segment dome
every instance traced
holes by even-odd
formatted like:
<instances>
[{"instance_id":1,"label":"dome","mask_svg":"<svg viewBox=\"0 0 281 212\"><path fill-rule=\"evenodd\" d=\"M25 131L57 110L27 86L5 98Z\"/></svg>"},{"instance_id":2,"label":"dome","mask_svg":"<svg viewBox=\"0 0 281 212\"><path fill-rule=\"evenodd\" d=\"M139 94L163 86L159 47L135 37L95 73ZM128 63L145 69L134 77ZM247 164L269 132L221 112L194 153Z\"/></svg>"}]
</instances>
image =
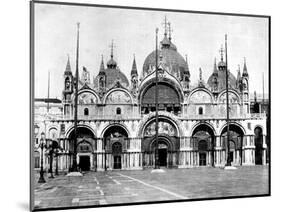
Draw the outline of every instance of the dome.
<instances>
[{"instance_id":1,"label":"dome","mask_svg":"<svg viewBox=\"0 0 281 212\"><path fill-rule=\"evenodd\" d=\"M169 41L170 40L164 38L162 42L161 43L161 48L158 52L158 63L160 64L162 59L162 62L163 65L169 73L175 76L180 80L182 80L182 73L186 73L189 72L188 67L188 66L185 60L177 51L177 50L176 46ZM156 55L156 51L155 50L149 54L146 58L143 65L143 70L142 75L143 77L147 76L150 72L152 67L155 67L155 63L156 63L155 59ZM161 55L161 59L160 61L160 57Z\"/></svg>"},{"instance_id":2,"label":"dome","mask_svg":"<svg viewBox=\"0 0 281 212\"><path fill-rule=\"evenodd\" d=\"M226 71L219 70L217 73L218 73L217 79L218 85L218 90L219 92L224 89L226 88ZM229 84L230 88L235 89L236 89L236 79L234 75L229 71L228 70ZM207 84L211 87L213 87L214 79L215 77L213 73L209 78L207 82Z\"/></svg>"},{"instance_id":3,"label":"dome","mask_svg":"<svg viewBox=\"0 0 281 212\"><path fill-rule=\"evenodd\" d=\"M118 80L122 86L127 87L129 86L129 82L127 78L124 73L122 73L120 69L118 67L114 69L113 68L109 68L105 69L104 74L105 72L106 80L106 88L110 88L114 86ZM98 81L99 75L95 78L94 83L95 87L98 87Z\"/></svg>"},{"instance_id":4,"label":"dome","mask_svg":"<svg viewBox=\"0 0 281 212\"><path fill-rule=\"evenodd\" d=\"M110 68L115 68L117 66L117 62L113 59L113 56L107 63L107 67Z\"/></svg>"}]
</instances>

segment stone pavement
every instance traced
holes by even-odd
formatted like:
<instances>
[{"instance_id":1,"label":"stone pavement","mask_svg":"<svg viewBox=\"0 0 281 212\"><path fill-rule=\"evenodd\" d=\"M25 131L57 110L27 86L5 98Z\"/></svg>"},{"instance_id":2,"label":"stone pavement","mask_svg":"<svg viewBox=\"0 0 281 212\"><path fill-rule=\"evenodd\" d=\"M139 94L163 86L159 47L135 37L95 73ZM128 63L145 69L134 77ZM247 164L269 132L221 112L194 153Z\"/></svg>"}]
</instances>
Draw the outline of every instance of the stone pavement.
<instances>
[{"instance_id":1,"label":"stone pavement","mask_svg":"<svg viewBox=\"0 0 281 212\"><path fill-rule=\"evenodd\" d=\"M62 207L77 206L115 204L139 202L160 201L187 199L209 198L239 196L258 195L268 194L269 179L267 166L244 166L234 170L225 170L218 168L207 167L187 169L165 169L165 173L151 173L151 169L135 171L122 171L90 172L86 173L81 177L68 177L61 175L53 179L45 178L48 183L40 184L37 183L39 176L36 175L35 194L35 208Z\"/></svg>"}]
</instances>

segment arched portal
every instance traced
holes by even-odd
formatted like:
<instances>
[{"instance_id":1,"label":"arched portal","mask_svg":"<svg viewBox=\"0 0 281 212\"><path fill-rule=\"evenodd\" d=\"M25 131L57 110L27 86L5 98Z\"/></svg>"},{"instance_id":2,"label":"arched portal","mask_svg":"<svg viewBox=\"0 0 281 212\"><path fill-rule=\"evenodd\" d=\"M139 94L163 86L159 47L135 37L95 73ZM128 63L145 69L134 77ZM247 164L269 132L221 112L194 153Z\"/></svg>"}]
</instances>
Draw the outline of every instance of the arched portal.
<instances>
[{"instance_id":1,"label":"arched portal","mask_svg":"<svg viewBox=\"0 0 281 212\"><path fill-rule=\"evenodd\" d=\"M227 126L225 126L221 132L221 136L222 146L223 148L226 152L226 158L228 152L226 151L229 151L230 157L231 163L234 165L242 165L242 157L243 149L242 151L243 144L244 132L242 128L238 125L232 123L230 124L229 125L229 150L227 148L228 144L227 137Z\"/></svg>"},{"instance_id":2,"label":"arched portal","mask_svg":"<svg viewBox=\"0 0 281 212\"><path fill-rule=\"evenodd\" d=\"M262 162L263 152L263 140L262 131L261 127L257 127L254 129L255 139L255 164L258 165L262 165L263 161Z\"/></svg>"},{"instance_id":3,"label":"arched portal","mask_svg":"<svg viewBox=\"0 0 281 212\"><path fill-rule=\"evenodd\" d=\"M158 130L158 161L160 166L168 167L177 166L178 160L178 156L177 152L179 149L179 141L178 132L177 128L175 124L169 120L163 117L159 117ZM142 140L142 152L144 153L143 158L143 167L153 167L156 161L155 154L156 144L157 144L155 135L156 131L155 130L156 124L155 119L151 119L145 126L143 131Z\"/></svg>"},{"instance_id":4,"label":"arched portal","mask_svg":"<svg viewBox=\"0 0 281 212\"><path fill-rule=\"evenodd\" d=\"M105 169L109 168L112 169L121 169L122 167L122 161L126 161L124 159L128 146L130 145L128 139L128 135L127 131L123 126L119 125L111 125L111 126L107 128L103 134L104 143L105 157Z\"/></svg>"},{"instance_id":5,"label":"arched portal","mask_svg":"<svg viewBox=\"0 0 281 212\"><path fill-rule=\"evenodd\" d=\"M158 85L158 109L164 111L172 112L176 114L181 111L181 103L180 99L181 97L179 91L176 90L173 86L166 82L159 82ZM150 112L154 112L156 110L155 97L156 84L152 82L143 93L141 97L141 109L142 113L147 114Z\"/></svg>"},{"instance_id":6,"label":"arched portal","mask_svg":"<svg viewBox=\"0 0 281 212\"><path fill-rule=\"evenodd\" d=\"M201 166L205 166L209 165L214 166L214 152L215 138L214 131L211 126L205 123L201 123L193 130L191 139L191 143L193 147L197 154L198 165Z\"/></svg>"},{"instance_id":7,"label":"arched portal","mask_svg":"<svg viewBox=\"0 0 281 212\"><path fill-rule=\"evenodd\" d=\"M77 163L79 167L82 171L88 171L92 169L96 169L97 162L96 157L96 155L94 155L94 151L96 148L96 138L92 131L88 128L82 126L78 126L77 131L77 140L76 145L77 159ZM73 128L68 137L69 143L69 149L70 153L74 152L74 147L75 131ZM72 154L71 153L70 157L72 163L73 156Z\"/></svg>"}]
</instances>

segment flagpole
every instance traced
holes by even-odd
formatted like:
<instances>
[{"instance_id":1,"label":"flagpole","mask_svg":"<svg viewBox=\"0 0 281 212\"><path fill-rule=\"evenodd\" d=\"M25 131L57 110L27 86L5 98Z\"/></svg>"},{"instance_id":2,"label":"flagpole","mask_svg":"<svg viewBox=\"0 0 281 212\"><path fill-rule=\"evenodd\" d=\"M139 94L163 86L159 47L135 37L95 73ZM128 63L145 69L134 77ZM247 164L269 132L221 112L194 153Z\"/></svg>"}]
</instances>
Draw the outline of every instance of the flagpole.
<instances>
[{"instance_id":1,"label":"flagpole","mask_svg":"<svg viewBox=\"0 0 281 212\"><path fill-rule=\"evenodd\" d=\"M77 137L78 139L77 130L77 117L78 107L77 109L78 103L78 94L79 70L79 62L79 31L80 23L77 23L77 40L76 57L76 65L75 82L75 92L74 113L74 142L73 157L72 172L76 172L78 171L77 162Z\"/></svg>"},{"instance_id":2,"label":"flagpole","mask_svg":"<svg viewBox=\"0 0 281 212\"><path fill-rule=\"evenodd\" d=\"M228 82L228 65L227 48L227 33L225 36L225 49L226 65L226 103L227 119L226 117L227 125L227 161L226 166L231 166L230 150L229 131L229 94L228 87L229 89Z\"/></svg>"},{"instance_id":3,"label":"flagpole","mask_svg":"<svg viewBox=\"0 0 281 212\"><path fill-rule=\"evenodd\" d=\"M155 169L159 169L159 159L158 144L159 146L158 137L158 124L159 126L158 119L158 28L156 28L156 66L155 70L156 76L155 81L156 86L155 95L155 107L156 111L155 115L156 117L155 132L155 136L156 140L155 145Z\"/></svg>"}]
</instances>

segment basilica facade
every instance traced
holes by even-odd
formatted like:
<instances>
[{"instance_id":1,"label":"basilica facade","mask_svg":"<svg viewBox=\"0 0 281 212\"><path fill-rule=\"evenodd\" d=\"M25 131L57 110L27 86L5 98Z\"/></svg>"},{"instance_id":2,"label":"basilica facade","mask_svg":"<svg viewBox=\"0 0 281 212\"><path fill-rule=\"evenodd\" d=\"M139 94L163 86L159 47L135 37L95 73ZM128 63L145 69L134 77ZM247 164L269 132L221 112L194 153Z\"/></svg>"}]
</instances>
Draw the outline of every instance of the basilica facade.
<instances>
[{"instance_id":1,"label":"basilica facade","mask_svg":"<svg viewBox=\"0 0 281 212\"><path fill-rule=\"evenodd\" d=\"M211 74L208 79L203 79L201 68L197 82L191 82L188 61L177 51L177 47L172 41L171 35L166 30L161 39L158 55L158 87L159 91L158 100L159 134L158 138L159 162L160 167L175 168L188 168L202 166L224 167L226 163L227 155L229 150L232 165L236 166L266 164L267 153L266 134L266 115L262 113L254 114L250 112L249 85L250 80L245 59L243 66L237 70L237 77L227 68L223 53L218 61L214 61ZM122 72L114 58L113 49L109 60L105 63L102 57L97 76L91 79L89 71L84 67L79 76L78 85L78 96L77 163L82 171L92 170L99 171L118 169L127 170L143 169L154 167L155 163L155 121L156 107L155 103L156 51L152 51L145 59L141 71L137 66L134 57L129 78ZM68 58L64 72L64 85L61 102L55 106L61 108L54 113L41 113L35 109L35 123L39 128L38 139L43 131L46 140L55 140L60 146L56 159L60 170L67 171L72 166L74 147L74 74ZM226 74L227 70L229 78L229 113L230 147L228 151L226 136L227 131L226 112ZM44 149L44 167L49 167L49 156ZM40 149L37 142L34 148L40 158Z\"/></svg>"}]
</instances>

